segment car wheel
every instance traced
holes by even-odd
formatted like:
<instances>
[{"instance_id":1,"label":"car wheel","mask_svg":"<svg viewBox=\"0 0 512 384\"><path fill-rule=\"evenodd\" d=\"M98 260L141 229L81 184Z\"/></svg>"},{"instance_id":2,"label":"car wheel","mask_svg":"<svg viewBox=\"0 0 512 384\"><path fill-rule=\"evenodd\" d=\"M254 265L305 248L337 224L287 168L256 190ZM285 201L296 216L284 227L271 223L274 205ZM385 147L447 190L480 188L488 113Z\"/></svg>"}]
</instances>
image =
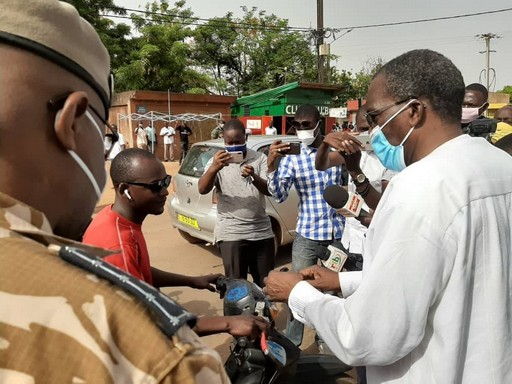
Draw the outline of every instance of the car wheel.
<instances>
[{"instance_id":1,"label":"car wheel","mask_svg":"<svg viewBox=\"0 0 512 384\"><path fill-rule=\"evenodd\" d=\"M180 229L178 229L179 234L188 242L191 244L205 243L204 242L203 240L190 235L190 234Z\"/></svg>"}]
</instances>

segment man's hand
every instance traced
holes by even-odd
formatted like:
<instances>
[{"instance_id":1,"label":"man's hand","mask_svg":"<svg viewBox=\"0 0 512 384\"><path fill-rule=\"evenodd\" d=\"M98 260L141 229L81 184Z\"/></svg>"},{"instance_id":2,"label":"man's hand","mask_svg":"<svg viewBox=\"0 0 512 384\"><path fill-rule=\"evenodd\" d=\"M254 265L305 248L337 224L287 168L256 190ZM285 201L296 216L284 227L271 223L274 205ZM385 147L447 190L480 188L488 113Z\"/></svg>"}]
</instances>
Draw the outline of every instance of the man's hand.
<instances>
[{"instance_id":1,"label":"man's hand","mask_svg":"<svg viewBox=\"0 0 512 384\"><path fill-rule=\"evenodd\" d=\"M211 167L217 172L221 170L225 166L229 165L229 161L232 157L230 153L226 151L219 151L214 155L213 160Z\"/></svg>"},{"instance_id":2,"label":"man's hand","mask_svg":"<svg viewBox=\"0 0 512 384\"><path fill-rule=\"evenodd\" d=\"M351 172L361 173L360 169L361 151L363 147L361 143L357 138L358 137L345 132L334 132L328 134L324 139L324 143L325 143L334 148L344 157L347 170Z\"/></svg>"},{"instance_id":3,"label":"man's hand","mask_svg":"<svg viewBox=\"0 0 512 384\"><path fill-rule=\"evenodd\" d=\"M293 289L296 284L302 280L302 278L298 273L292 272L281 272L271 271L268 276L264 281L265 286L262 291L267 295L269 299L273 301L277 301L286 302L292 289Z\"/></svg>"},{"instance_id":4,"label":"man's hand","mask_svg":"<svg viewBox=\"0 0 512 384\"><path fill-rule=\"evenodd\" d=\"M260 336L262 332L266 332L269 325L263 318L255 316L240 315L238 316L227 316L228 328L227 332L235 337L244 336L248 337L252 340L256 339Z\"/></svg>"},{"instance_id":5,"label":"man's hand","mask_svg":"<svg viewBox=\"0 0 512 384\"><path fill-rule=\"evenodd\" d=\"M209 275L193 277L191 279L191 285L189 285L193 288L200 289L207 289L213 292L215 292L216 291L215 284L218 278L222 276L222 274L211 274Z\"/></svg>"},{"instance_id":6,"label":"man's hand","mask_svg":"<svg viewBox=\"0 0 512 384\"><path fill-rule=\"evenodd\" d=\"M321 291L331 291L340 292L341 290L338 273L337 273L319 265L315 265L310 267L305 268L299 272L301 278L308 281L312 286Z\"/></svg>"},{"instance_id":7,"label":"man's hand","mask_svg":"<svg viewBox=\"0 0 512 384\"><path fill-rule=\"evenodd\" d=\"M332 132L325 136L323 141L327 144L343 154L352 154L356 152L360 152L362 147L362 143L357 139L357 136L350 134L346 132Z\"/></svg>"},{"instance_id":8,"label":"man's hand","mask_svg":"<svg viewBox=\"0 0 512 384\"><path fill-rule=\"evenodd\" d=\"M270 145L267 159L267 163L268 171L271 172L275 170L275 167L274 167L276 159L280 159L289 151L290 147L290 143L284 143L280 140L276 140Z\"/></svg>"},{"instance_id":9,"label":"man's hand","mask_svg":"<svg viewBox=\"0 0 512 384\"><path fill-rule=\"evenodd\" d=\"M254 174L254 168L250 165L244 164L241 169L241 173L242 177L247 178L245 177L253 176Z\"/></svg>"}]
</instances>

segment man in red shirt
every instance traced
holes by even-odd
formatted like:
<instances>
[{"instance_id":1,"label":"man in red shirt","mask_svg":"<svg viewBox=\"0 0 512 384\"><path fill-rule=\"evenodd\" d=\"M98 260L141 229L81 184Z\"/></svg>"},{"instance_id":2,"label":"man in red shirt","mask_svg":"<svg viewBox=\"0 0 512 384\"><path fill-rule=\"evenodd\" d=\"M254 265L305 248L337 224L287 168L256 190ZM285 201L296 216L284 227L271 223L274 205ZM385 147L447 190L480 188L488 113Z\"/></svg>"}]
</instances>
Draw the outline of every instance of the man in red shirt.
<instances>
[{"instance_id":1,"label":"man in red shirt","mask_svg":"<svg viewBox=\"0 0 512 384\"><path fill-rule=\"evenodd\" d=\"M168 286L188 286L193 288L215 290L213 284L220 275L214 274L203 276L188 276L164 271L151 266L147 247L141 228L143 222L148 214L158 215L163 213L171 177L166 174L163 164L150 152L135 147L122 152L112 161L110 173L116 192L114 205L106 207L93 219L83 237L83 242L111 250L120 250L120 253L108 256L104 260L158 288ZM268 326L263 319L256 317L242 316L203 317L199 319L194 330L200 335L227 332L235 336L250 336L255 337Z\"/></svg>"}]
</instances>

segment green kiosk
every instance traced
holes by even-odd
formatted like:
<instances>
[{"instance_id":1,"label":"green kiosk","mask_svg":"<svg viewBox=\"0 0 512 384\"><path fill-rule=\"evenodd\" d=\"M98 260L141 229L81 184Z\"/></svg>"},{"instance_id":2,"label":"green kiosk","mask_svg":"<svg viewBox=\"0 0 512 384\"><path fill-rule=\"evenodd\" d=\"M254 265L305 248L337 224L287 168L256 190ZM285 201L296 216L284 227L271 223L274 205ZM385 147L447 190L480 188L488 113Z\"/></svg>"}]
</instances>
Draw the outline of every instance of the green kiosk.
<instances>
[{"instance_id":1,"label":"green kiosk","mask_svg":"<svg viewBox=\"0 0 512 384\"><path fill-rule=\"evenodd\" d=\"M285 134L291 126L290 124L298 107L303 104L311 104L317 106L324 122L322 131L334 124L335 118L330 118L329 114L332 98L342 91L343 87L327 84L297 82L293 82L273 89L262 91L252 95L238 98L235 102L231 104L231 114L233 118L237 118L244 122L245 126L251 129L253 134L264 134L267 127L271 121L279 134Z\"/></svg>"}]
</instances>

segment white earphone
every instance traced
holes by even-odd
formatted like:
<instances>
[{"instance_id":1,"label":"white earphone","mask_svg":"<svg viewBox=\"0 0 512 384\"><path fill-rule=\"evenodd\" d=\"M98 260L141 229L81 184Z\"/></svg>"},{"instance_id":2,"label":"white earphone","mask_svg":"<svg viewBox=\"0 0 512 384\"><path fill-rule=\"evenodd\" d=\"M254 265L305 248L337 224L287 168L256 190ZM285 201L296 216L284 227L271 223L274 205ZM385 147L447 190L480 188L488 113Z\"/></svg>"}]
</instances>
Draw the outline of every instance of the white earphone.
<instances>
[{"instance_id":1,"label":"white earphone","mask_svg":"<svg viewBox=\"0 0 512 384\"><path fill-rule=\"evenodd\" d=\"M125 189L123 193L124 193L124 194L129 200L133 200L127 189Z\"/></svg>"}]
</instances>

